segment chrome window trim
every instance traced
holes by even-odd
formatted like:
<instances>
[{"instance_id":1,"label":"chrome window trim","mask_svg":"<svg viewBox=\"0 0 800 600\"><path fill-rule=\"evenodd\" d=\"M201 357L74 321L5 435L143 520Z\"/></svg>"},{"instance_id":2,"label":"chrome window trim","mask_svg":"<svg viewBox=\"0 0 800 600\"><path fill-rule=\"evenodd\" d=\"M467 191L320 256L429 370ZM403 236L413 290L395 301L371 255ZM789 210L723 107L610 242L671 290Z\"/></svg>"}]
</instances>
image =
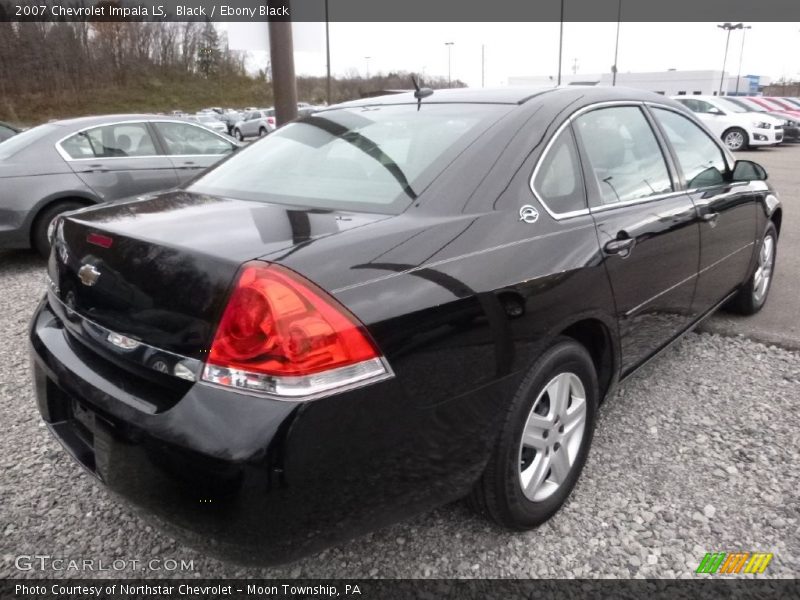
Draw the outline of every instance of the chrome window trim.
<instances>
[{"instance_id":1,"label":"chrome window trim","mask_svg":"<svg viewBox=\"0 0 800 600\"><path fill-rule=\"evenodd\" d=\"M152 119L135 119L116 121L94 125L75 130L59 139L54 144L56 150L62 158L67 162L77 162L107 160L127 160L151 158L199 157L204 156L226 156L226 154L205 154L183 155L157 154L123 157L105 157L73 158L62 147L63 142L80 133L101 127L129 124L177 123L199 128L216 136L226 142L234 146L233 138L227 139L229 137L197 123L179 119L159 118Z\"/></svg>"},{"instance_id":2,"label":"chrome window trim","mask_svg":"<svg viewBox=\"0 0 800 600\"><path fill-rule=\"evenodd\" d=\"M674 190L670 192L594 207L561 213L554 212L536 189L534 183L543 162L555 142L564 129L572 125L573 121L582 115L593 110L608 107L622 106L651 107L667 109L694 122L684 111L673 106L650 100L615 100L597 102L580 108L570 114L567 118L556 130L547 143L544 149L539 157L529 180L529 187L534 197L538 202L552 218L558 221L584 215L611 210L617 207L622 207L645 203L697 192L708 188L705 187L685 190ZM708 136L722 151L727 167L732 170L732 157L719 141L712 136ZM664 150L656 137L660 150ZM665 166L669 170L665 160Z\"/></svg>"}]
</instances>

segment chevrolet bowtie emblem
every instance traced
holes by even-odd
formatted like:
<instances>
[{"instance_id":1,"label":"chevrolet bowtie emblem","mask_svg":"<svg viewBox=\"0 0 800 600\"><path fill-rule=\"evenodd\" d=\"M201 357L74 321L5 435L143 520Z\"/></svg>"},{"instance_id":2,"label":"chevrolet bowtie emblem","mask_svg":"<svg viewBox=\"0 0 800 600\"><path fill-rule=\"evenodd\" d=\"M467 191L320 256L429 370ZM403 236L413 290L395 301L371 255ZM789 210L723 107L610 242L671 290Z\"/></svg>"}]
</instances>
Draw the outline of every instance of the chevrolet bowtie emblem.
<instances>
[{"instance_id":1,"label":"chevrolet bowtie emblem","mask_svg":"<svg viewBox=\"0 0 800 600\"><path fill-rule=\"evenodd\" d=\"M90 287L94 285L97 281L101 274L93 265L89 264L85 264L79 269L78 273L78 277L83 284Z\"/></svg>"}]
</instances>

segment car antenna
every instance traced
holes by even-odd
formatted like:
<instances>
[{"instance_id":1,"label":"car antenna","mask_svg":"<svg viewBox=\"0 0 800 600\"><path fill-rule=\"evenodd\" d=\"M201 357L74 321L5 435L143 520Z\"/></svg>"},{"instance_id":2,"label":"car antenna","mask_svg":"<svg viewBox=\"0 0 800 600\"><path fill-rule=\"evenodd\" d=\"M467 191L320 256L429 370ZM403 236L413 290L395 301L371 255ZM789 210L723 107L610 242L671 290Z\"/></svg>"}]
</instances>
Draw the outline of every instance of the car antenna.
<instances>
[{"instance_id":1,"label":"car antenna","mask_svg":"<svg viewBox=\"0 0 800 600\"><path fill-rule=\"evenodd\" d=\"M412 73L411 78L415 88L414 96L417 100L417 107L419 112L421 107L421 103L422 99L426 97L431 96L434 92L431 88L423 87L421 88L418 81L416 77Z\"/></svg>"}]
</instances>

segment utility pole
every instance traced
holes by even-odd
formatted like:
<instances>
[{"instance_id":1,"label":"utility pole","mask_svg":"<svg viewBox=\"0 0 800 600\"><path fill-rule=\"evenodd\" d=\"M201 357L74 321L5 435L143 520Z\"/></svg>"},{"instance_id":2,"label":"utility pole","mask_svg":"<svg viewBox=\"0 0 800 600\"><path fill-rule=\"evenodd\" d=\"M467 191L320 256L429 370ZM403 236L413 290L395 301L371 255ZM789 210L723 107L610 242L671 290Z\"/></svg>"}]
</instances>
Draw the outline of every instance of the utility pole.
<instances>
[{"instance_id":1,"label":"utility pole","mask_svg":"<svg viewBox=\"0 0 800 600\"><path fill-rule=\"evenodd\" d=\"M573 75L576 75L577 74L578 66L578 60L576 56L573 61L573 65L572 69Z\"/></svg>"},{"instance_id":2,"label":"utility pole","mask_svg":"<svg viewBox=\"0 0 800 600\"><path fill-rule=\"evenodd\" d=\"M616 86L616 81L618 69L618 60L619 38L620 29L621 15L622 0L618 0L618 10L617 19L616 38L615 47L614 62L612 68L612 86Z\"/></svg>"},{"instance_id":3,"label":"utility pole","mask_svg":"<svg viewBox=\"0 0 800 600\"><path fill-rule=\"evenodd\" d=\"M280 126L296 118L297 114L297 94L293 50L292 27L291 21L270 20L268 24L269 29L270 57L272 72L272 81L276 115L276 124Z\"/></svg>"},{"instance_id":4,"label":"utility pole","mask_svg":"<svg viewBox=\"0 0 800 600\"><path fill-rule=\"evenodd\" d=\"M452 87L451 84L451 49L455 42L445 42L445 46L447 47L448 51L448 87Z\"/></svg>"},{"instance_id":5,"label":"utility pole","mask_svg":"<svg viewBox=\"0 0 800 600\"><path fill-rule=\"evenodd\" d=\"M371 57L372 56L365 56L366 66L366 78L368 81L370 76L369 71L369 61Z\"/></svg>"},{"instance_id":6,"label":"utility pole","mask_svg":"<svg viewBox=\"0 0 800 600\"><path fill-rule=\"evenodd\" d=\"M329 11L328 0L325 0L325 29L326 51L326 98L328 106L332 104L331 89L331 64L330 55L329 32Z\"/></svg>"},{"instance_id":7,"label":"utility pole","mask_svg":"<svg viewBox=\"0 0 800 600\"><path fill-rule=\"evenodd\" d=\"M562 61L563 39L564 11L564 1L566 0L561 0L560 5L560 24L559 41L558 64L558 68L557 85L560 86L562 78Z\"/></svg>"},{"instance_id":8,"label":"utility pole","mask_svg":"<svg viewBox=\"0 0 800 600\"><path fill-rule=\"evenodd\" d=\"M744 48L746 35L746 31L752 28L752 26L743 26L743 33L742 42L740 50L740 56L736 82L735 93L738 96L739 87L740 83Z\"/></svg>"},{"instance_id":9,"label":"utility pole","mask_svg":"<svg viewBox=\"0 0 800 600\"><path fill-rule=\"evenodd\" d=\"M485 87L485 45L482 44L481 48L482 52L481 57L481 88Z\"/></svg>"},{"instance_id":10,"label":"utility pole","mask_svg":"<svg viewBox=\"0 0 800 600\"><path fill-rule=\"evenodd\" d=\"M718 95L722 96L726 65L731 31L735 29L741 29L744 25L740 23L733 25L729 22L725 23L716 27L727 31L725 50L719 88Z\"/></svg>"}]
</instances>

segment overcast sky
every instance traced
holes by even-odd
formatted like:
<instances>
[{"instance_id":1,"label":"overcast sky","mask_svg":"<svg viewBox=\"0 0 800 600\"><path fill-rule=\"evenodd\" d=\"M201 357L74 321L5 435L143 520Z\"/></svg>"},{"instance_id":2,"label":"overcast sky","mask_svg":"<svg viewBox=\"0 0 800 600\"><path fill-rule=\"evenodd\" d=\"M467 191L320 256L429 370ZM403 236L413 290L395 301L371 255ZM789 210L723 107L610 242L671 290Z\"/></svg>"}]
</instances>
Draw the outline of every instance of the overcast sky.
<instances>
[{"instance_id":1,"label":"overcast sky","mask_svg":"<svg viewBox=\"0 0 800 600\"><path fill-rule=\"evenodd\" d=\"M481 45L485 46L486 86L506 85L509 76L530 75L555 75L557 68L559 23L330 23L331 62L333 74L345 74L353 70L365 75L368 61L370 74L400 70L448 76L448 52L444 42L452 42L452 76L476 87L481 85ZM712 23L621 23L618 66L620 72L658 71L673 68L684 70L721 69L725 45L725 32ZM800 78L800 23L753 23L746 35L742 73L764 75L777 79L781 77ZM608 73L613 62L616 23L564 23L563 73L571 73L576 58L578 74ZM324 24L299 22L295 27L295 64L297 74L321 75L325 74ZM266 24L226 23L220 26L228 31L231 47L248 50L252 68L264 67L268 59L265 49ZM742 31L732 31L726 70L734 76L738 70Z\"/></svg>"}]
</instances>

